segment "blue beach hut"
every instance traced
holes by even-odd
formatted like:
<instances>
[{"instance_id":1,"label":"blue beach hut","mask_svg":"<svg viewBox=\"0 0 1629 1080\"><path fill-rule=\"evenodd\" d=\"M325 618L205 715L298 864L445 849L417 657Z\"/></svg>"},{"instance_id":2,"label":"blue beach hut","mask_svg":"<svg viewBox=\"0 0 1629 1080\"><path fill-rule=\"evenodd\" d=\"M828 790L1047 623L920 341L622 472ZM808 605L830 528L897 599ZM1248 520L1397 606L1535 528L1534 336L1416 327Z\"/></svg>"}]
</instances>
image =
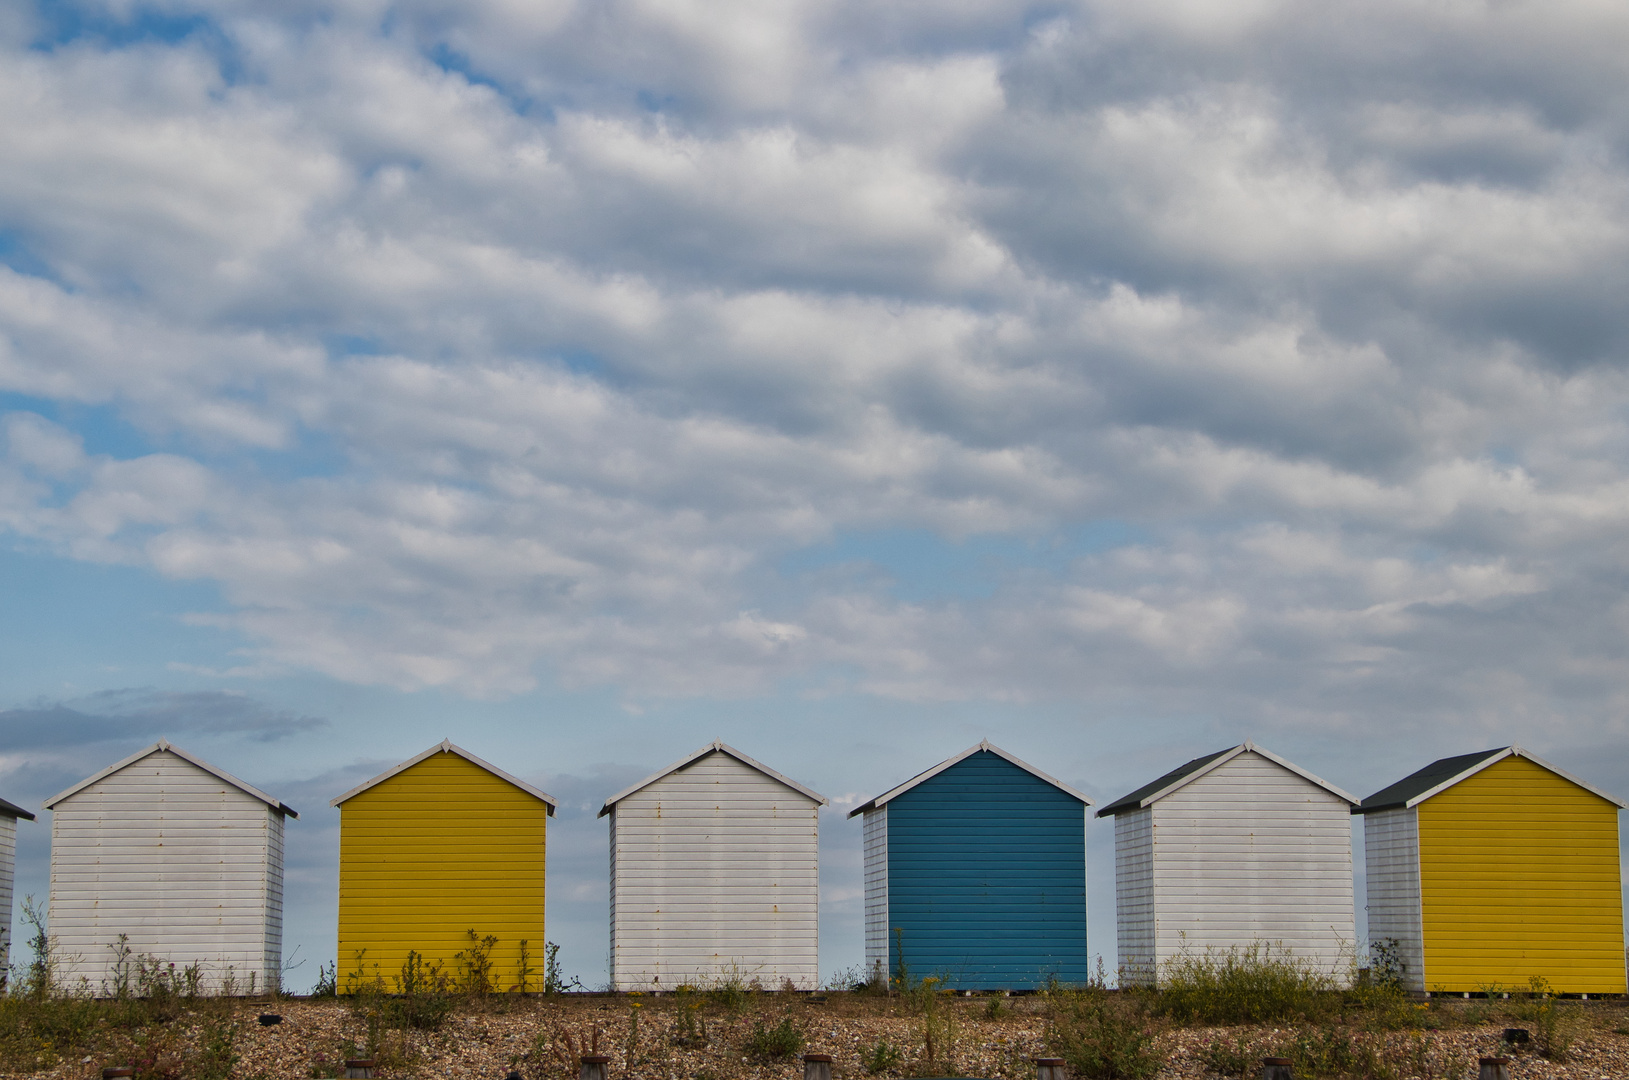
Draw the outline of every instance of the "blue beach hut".
<instances>
[{"instance_id":1,"label":"blue beach hut","mask_svg":"<svg viewBox=\"0 0 1629 1080\"><path fill-rule=\"evenodd\" d=\"M984 740L975 746L854 809L849 816L862 816L864 835L866 964L873 976L897 977L902 961L912 978L941 976L952 989L1034 989L1053 977L1074 984L1088 979L1085 830L1093 800Z\"/></svg>"}]
</instances>

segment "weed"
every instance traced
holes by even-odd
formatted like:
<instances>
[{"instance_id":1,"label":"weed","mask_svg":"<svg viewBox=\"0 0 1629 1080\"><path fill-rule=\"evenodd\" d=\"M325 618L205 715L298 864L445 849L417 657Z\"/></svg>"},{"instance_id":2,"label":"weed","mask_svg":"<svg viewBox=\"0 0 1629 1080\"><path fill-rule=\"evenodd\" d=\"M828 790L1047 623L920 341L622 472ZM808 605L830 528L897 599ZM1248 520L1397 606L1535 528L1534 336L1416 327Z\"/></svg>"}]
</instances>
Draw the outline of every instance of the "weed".
<instances>
[{"instance_id":1,"label":"weed","mask_svg":"<svg viewBox=\"0 0 1629 1080\"><path fill-rule=\"evenodd\" d=\"M550 995L573 991L583 991L583 987L577 976L565 977L558 957L560 947L557 943L545 942L545 970L544 993Z\"/></svg>"},{"instance_id":2,"label":"weed","mask_svg":"<svg viewBox=\"0 0 1629 1080\"><path fill-rule=\"evenodd\" d=\"M1110 995L1099 980L1093 980L1084 989L1048 991L1050 1011L1045 1037L1047 1048L1065 1061L1074 1074L1087 1080L1142 1080L1155 1074L1163 1066L1165 1055L1157 1049L1157 1029L1147 1014L1140 995Z\"/></svg>"},{"instance_id":3,"label":"weed","mask_svg":"<svg viewBox=\"0 0 1629 1080\"><path fill-rule=\"evenodd\" d=\"M685 985L676 990L677 1006L670 1039L673 1045L681 1047L698 1048L707 1046L709 1042L705 1018L700 1015L701 1004L692 987Z\"/></svg>"},{"instance_id":4,"label":"weed","mask_svg":"<svg viewBox=\"0 0 1629 1080\"><path fill-rule=\"evenodd\" d=\"M1200 1055L1200 1059L1208 1071L1226 1077L1243 1077L1254 1069L1255 1064L1262 1055L1241 1035L1230 1042L1214 1039Z\"/></svg>"},{"instance_id":5,"label":"weed","mask_svg":"<svg viewBox=\"0 0 1629 1080\"><path fill-rule=\"evenodd\" d=\"M876 1075L894 1070L902 1064L904 1057L902 1049L883 1038L868 1049L862 1051L860 1057L862 1065L868 1074Z\"/></svg>"},{"instance_id":6,"label":"weed","mask_svg":"<svg viewBox=\"0 0 1629 1080\"><path fill-rule=\"evenodd\" d=\"M1527 1000L1512 1007L1512 1014L1532 1024L1535 1047L1539 1054L1553 1062L1564 1063L1569 1059L1572 1044L1580 1030L1582 1018L1576 1006L1564 1002L1557 997L1548 981L1540 975L1530 978L1531 995Z\"/></svg>"},{"instance_id":7,"label":"weed","mask_svg":"<svg viewBox=\"0 0 1629 1080\"><path fill-rule=\"evenodd\" d=\"M392 1027L435 1031L440 1028L454 1008L455 1002L449 988L449 980L439 963L426 963L419 952L410 950L397 977L398 995L389 1001L385 1011Z\"/></svg>"},{"instance_id":8,"label":"weed","mask_svg":"<svg viewBox=\"0 0 1629 1080\"><path fill-rule=\"evenodd\" d=\"M1407 966L1403 956L1401 943L1397 938L1387 937L1374 940L1370 945L1371 961L1369 971L1371 980L1378 986L1401 990L1405 986Z\"/></svg>"},{"instance_id":9,"label":"weed","mask_svg":"<svg viewBox=\"0 0 1629 1080\"><path fill-rule=\"evenodd\" d=\"M337 963L331 962L326 965L320 965L317 981L310 993L311 998L332 998L338 996Z\"/></svg>"},{"instance_id":10,"label":"weed","mask_svg":"<svg viewBox=\"0 0 1629 1080\"><path fill-rule=\"evenodd\" d=\"M1334 980L1270 944L1258 942L1244 948L1236 947L1223 951L1207 949L1203 954L1183 952L1166 963L1160 979L1159 1011L1182 1023L1237 1024L1318 1018L1336 1004Z\"/></svg>"},{"instance_id":11,"label":"weed","mask_svg":"<svg viewBox=\"0 0 1629 1080\"><path fill-rule=\"evenodd\" d=\"M467 930L468 946L455 954L458 976L458 989L469 997L484 997L497 989L494 979L494 963L492 952L499 940L495 935L480 936L474 928Z\"/></svg>"},{"instance_id":12,"label":"weed","mask_svg":"<svg viewBox=\"0 0 1629 1080\"><path fill-rule=\"evenodd\" d=\"M983 1011L984 1018L991 1021L999 1020L1011 1015L1012 1010L1001 997L991 997L987 1002Z\"/></svg>"},{"instance_id":13,"label":"weed","mask_svg":"<svg viewBox=\"0 0 1629 1080\"><path fill-rule=\"evenodd\" d=\"M783 1017L775 1027L766 1027L761 1019L754 1022L754 1027L742 1048L748 1056L763 1061L785 1060L797 1054L805 1044L805 1036L792 1022L789 1017Z\"/></svg>"},{"instance_id":14,"label":"weed","mask_svg":"<svg viewBox=\"0 0 1629 1080\"><path fill-rule=\"evenodd\" d=\"M751 1000L752 990L744 976L736 964L732 963L727 972L722 972L707 989L709 999L730 1014L739 1014L745 1011Z\"/></svg>"},{"instance_id":15,"label":"weed","mask_svg":"<svg viewBox=\"0 0 1629 1080\"><path fill-rule=\"evenodd\" d=\"M205 1020L200 1034L199 1049L188 1073L189 1077L198 1080L229 1080L240 1057L235 1050L239 1031L237 1024L222 1017L213 1017Z\"/></svg>"}]
</instances>

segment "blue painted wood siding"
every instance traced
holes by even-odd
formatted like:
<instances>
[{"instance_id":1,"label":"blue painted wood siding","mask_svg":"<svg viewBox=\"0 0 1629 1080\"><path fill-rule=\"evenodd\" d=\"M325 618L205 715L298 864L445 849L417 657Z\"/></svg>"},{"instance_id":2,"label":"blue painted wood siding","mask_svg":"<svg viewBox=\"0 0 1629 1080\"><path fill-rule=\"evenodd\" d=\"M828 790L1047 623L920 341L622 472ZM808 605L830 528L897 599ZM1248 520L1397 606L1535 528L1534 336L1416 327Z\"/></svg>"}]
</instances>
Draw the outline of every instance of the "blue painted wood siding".
<instances>
[{"instance_id":1,"label":"blue painted wood siding","mask_svg":"<svg viewBox=\"0 0 1629 1080\"><path fill-rule=\"evenodd\" d=\"M966 989L1027 989L1043 985L1051 975L1066 983L1084 982L1088 976L1085 876L1085 807L1081 801L994 754L982 750L888 802L888 904L891 972L898 974L901 944L910 977L943 976L951 987Z\"/></svg>"}]
</instances>

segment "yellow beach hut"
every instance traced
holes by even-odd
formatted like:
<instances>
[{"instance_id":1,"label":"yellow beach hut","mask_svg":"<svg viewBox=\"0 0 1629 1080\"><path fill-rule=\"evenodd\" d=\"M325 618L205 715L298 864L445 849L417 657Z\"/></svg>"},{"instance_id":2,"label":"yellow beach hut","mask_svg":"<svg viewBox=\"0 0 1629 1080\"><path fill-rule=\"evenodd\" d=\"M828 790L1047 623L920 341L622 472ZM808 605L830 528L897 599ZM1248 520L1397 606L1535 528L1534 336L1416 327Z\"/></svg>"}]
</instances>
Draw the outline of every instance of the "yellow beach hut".
<instances>
[{"instance_id":1,"label":"yellow beach hut","mask_svg":"<svg viewBox=\"0 0 1629 1080\"><path fill-rule=\"evenodd\" d=\"M1623 994L1626 984L1618 816L1624 802L1515 746L1441 759L1365 799L1353 812L1364 816L1370 948L1401 965L1404 984L1416 991L1474 992L1495 987L1526 988L1535 976L1562 993Z\"/></svg>"},{"instance_id":2,"label":"yellow beach hut","mask_svg":"<svg viewBox=\"0 0 1629 1080\"><path fill-rule=\"evenodd\" d=\"M382 979L385 990L397 990L410 952L454 978L468 975L473 962L486 967L494 990L541 989L545 944L545 877L546 823L558 804L551 796L447 741L443 742L332 800L341 812L338 936L339 989L351 993L363 980Z\"/></svg>"}]
</instances>

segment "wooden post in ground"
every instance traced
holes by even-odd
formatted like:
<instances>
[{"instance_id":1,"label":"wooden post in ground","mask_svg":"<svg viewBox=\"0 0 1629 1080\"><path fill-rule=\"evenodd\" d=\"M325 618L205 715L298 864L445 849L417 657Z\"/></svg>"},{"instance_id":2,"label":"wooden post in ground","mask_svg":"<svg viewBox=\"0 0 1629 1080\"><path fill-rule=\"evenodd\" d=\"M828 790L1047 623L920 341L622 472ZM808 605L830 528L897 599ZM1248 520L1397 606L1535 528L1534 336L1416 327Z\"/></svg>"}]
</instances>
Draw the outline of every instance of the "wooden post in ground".
<instances>
[{"instance_id":1,"label":"wooden post in ground","mask_svg":"<svg viewBox=\"0 0 1629 1080\"><path fill-rule=\"evenodd\" d=\"M1067 1080L1064 1060L1060 1058L1037 1058L1033 1060L1037 1070L1037 1080Z\"/></svg>"},{"instance_id":2,"label":"wooden post in ground","mask_svg":"<svg viewBox=\"0 0 1629 1080\"><path fill-rule=\"evenodd\" d=\"M349 1059L344 1062L344 1077L349 1078L373 1078L375 1063L373 1059Z\"/></svg>"},{"instance_id":3,"label":"wooden post in ground","mask_svg":"<svg viewBox=\"0 0 1629 1080\"><path fill-rule=\"evenodd\" d=\"M804 1067L804 1080L832 1080L832 1056L828 1054L812 1053L803 1055L802 1059Z\"/></svg>"},{"instance_id":4,"label":"wooden post in ground","mask_svg":"<svg viewBox=\"0 0 1629 1080\"><path fill-rule=\"evenodd\" d=\"M1262 1059L1262 1067L1261 1080L1293 1080L1292 1062L1289 1058L1271 1057Z\"/></svg>"},{"instance_id":5,"label":"wooden post in ground","mask_svg":"<svg viewBox=\"0 0 1629 1080\"><path fill-rule=\"evenodd\" d=\"M1509 1059L1502 1057L1480 1057L1479 1062L1479 1080L1510 1080L1509 1067Z\"/></svg>"},{"instance_id":6,"label":"wooden post in ground","mask_svg":"<svg viewBox=\"0 0 1629 1080\"><path fill-rule=\"evenodd\" d=\"M580 1057L580 1080L609 1080L609 1067L610 1057L602 1055L593 1055Z\"/></svg>"}]
</instances>

